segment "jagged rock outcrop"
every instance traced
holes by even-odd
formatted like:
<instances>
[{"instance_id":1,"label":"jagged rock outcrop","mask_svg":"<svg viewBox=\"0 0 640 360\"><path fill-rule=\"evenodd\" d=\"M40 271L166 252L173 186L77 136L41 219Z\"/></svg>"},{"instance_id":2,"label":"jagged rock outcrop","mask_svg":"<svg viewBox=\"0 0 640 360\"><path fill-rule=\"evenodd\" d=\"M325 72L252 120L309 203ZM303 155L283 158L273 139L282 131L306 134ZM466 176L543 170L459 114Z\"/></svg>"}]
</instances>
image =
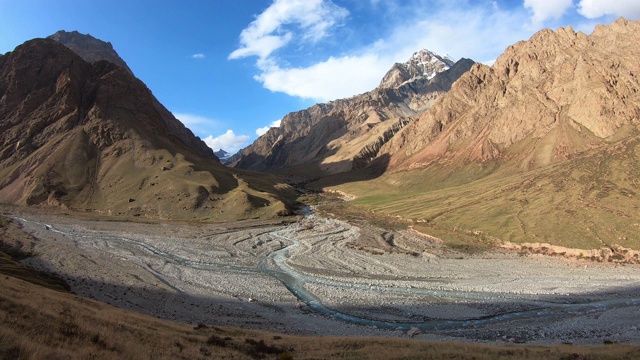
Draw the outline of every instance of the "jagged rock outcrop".
<instances>
[{"instance_id":1,"label":"jagged rock outcrop","mask_svg":"<svg viewBox=\"0 0 640 360\"><path fill-rule=\"evenodd\" d=\"M382 146L386 143L399 131L411 121L406 118L399 118L390 128L385 131L378 137L374 141L367 144L354 156L352 168L357 169L364 167L377 157Z\"/></svg>"},{"instance_id":2,"label":"jagged rock outcrop","mask_svg":"<svg viewBox=\"0 0 640 360\"><path fill-rule=\"evenodd\" d=\"M379 86L381 88L395 88L407 82L415 79L424 77L426 80L430 80L438 74L443 72L452 67L456 62L447 56L443 57L428 50L423 49L411 55L413 56L405 63L395 63L383 78Z\"/></svg>"},{"instance_id":3,"label":"jagged rock outcrop","mask_svg":"<svg viewBox=\"0 0 640 360\"><path fill-rule=\"evenodd\" d=\"M126 69L104 60L89 63L65 46L51 39L36 39L27 42L0 58L0 202L24 205L48 205L103 212L108 214L170 218L204 218L226 220L257 216L271 216L288 211L286 205L280 200L276 182L267 177L254 181L253 175L236 173L220 164L209 149L205 152L192 145L202 143L164 108L160 105L146 86Z\"/></svg>"},{"instance_id":4,"label":"jagged rock outcrop","mask_svg":"<svg viewBox=\"0 0 640 360\"><path fill-rule=\"evenodd\" d=\"M472 66L473 60L462 59L454 64L450 59L439 57L424 50L415 54L406 65L407 70L404 75L393 75L401 65L397 64L389 71L385 85L363 94L322 104L315 105L307 109L285 115L279 128L272 128L251 145L232 157L227 163L239 168L261 171L272 171L285 168L287 173L298 173L307 177L316 177L348 171L365 166L372 158L363 154L371 154L370 150L375 147L375 152L379 153L381 138L385 141L410 121L411 117L429 108L434 100L450 89L452 83ZM427 56L438 61L427 61ZM427 63L432 67L426 68Z\"/></svg>"},{"instance_id":5,"label":"jagged rock outcrop","mask_svg":"<svg viewBox=\"0 0 640 360\"><path fill-rule=\"evenodd\" d=\"M524 169L534 168L565 160L576 154L625 136L629 129L637 129L640 117L640 94L639 67L640 49L636 45L640 39L640 23L621 19L608 26L599 26L588 36L569 27L556 30L541 30L530 39L511 46L498 58L493 67L477 64L457 81L449 93L392 139L382 150L395 153L390 165L402 168L420 168L432 163L461 159L467 162L495 160L514 161Z\"/></svg>"}]
</instances>

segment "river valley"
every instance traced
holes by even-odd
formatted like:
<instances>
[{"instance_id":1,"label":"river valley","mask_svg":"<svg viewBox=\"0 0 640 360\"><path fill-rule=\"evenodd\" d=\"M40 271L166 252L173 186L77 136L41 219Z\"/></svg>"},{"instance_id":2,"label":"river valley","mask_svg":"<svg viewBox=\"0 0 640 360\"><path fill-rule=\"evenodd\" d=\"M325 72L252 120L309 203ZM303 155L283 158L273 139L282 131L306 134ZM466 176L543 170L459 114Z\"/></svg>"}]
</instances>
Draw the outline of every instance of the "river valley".
<instances>
[{"instance_id":1,"label":"river valley","mask_svg":"<svg viewBox=\"0 0 640 360\"><path fill-rule=\"evenodd\" d=\"M392 231L308 214L291 223L249 221L226 224L151 223L93 220L61 215L13 211L9 215L34 237L33 256L22 261L28 265L64 278L76 294L158 317L187 323L251 328L283 333L330 336L397 336L460 341L489 342L600 344L604 342L640 343L640 267L636 265L612 265L498 251L472 255L453 252L437 242L408 231ZM372 238L387 244L384 248L361 246Z\"/></svg>"}]
</instances>

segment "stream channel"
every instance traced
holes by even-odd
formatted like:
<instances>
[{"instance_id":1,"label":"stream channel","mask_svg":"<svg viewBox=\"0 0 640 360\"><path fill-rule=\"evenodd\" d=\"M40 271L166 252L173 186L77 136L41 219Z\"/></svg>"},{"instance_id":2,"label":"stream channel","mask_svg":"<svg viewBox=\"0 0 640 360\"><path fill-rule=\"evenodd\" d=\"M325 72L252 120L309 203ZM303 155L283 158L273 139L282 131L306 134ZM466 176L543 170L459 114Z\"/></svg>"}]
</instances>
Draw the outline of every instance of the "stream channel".
<instances>
[{"instance_id":1,"label":"stream channel","mask_svg":"<svg viewBox=\"0 0 640 360\"><path fill-rule=\"evenodd\" d=\"M442 330L475 327L509 321L532 318L578 316L601 312L613 308L639 306L640 302L639 298L618 298L597 301L575 302L577 297L570 297L565 300L558 298L551 300L540 300L530 296L481 292L470 292L448 291L409 287L394 287L390 286L378 287L329 279L319 276L299 272L287 264L291 250L300 245L298 240L287 236L287 234L297 230L301 224L295 222L285 228L270 232L270 236L288 245L272 252L256 266L244 266L194 261L163 251L147 243L129 238L102 234L85 235L61 231L52 225L20 217L14 216L12 218L22 223L45 227L46 229L69 237L98 239L111 243L129 243L171 262L198 270L207 271L225 270L246 273L257 273L266 275L278 280L301 302L307 305L311 311L348 323L384 329L405 331L415 328L425 331ZM507 302L527 305L530 309L523 311L509 312L462 320L452 320L436 319L419 322L395 321L384 321L351 315L325 306L320 299L305 288L304 283L315 283L354 290L362 289L397 293L429 296L457 301L494 302ZM317 216L309 211L304 216Z\"/></svg>"}]
</instances>

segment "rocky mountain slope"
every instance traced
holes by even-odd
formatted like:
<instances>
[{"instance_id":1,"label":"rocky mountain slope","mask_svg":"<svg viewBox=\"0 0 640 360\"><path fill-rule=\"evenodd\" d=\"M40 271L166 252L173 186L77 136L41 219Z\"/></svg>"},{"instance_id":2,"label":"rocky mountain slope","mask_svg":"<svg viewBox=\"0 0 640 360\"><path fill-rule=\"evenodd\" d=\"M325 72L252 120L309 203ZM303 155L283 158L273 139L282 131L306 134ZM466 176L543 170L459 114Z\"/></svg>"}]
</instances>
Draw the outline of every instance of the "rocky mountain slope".
<instances>
[{"instance_id":1,"label":"rocky mountain slope","mask_svg":"<svg viewBox=\"0 0 640 360\"><path fill-rule=\"evenodd\" d=\"M124 61L113 48L112 44L95 38L88 34L81 34L76 31L68 32L61 30L50 36L48 38L55 40L68 48L88 62L93 63L104 60L114 64L126 70L133 76L133 73ZM210 148L179 121L161 104L153 96L150 100L173 136L177 137L180 141L186 144L202 156L211 157L213 152Z\"/></svg>"},{"instance_id":2,"label":"rocky mountain slope","mask_svg":"<svg viewBox=\"0 0 640 360\"><path fill-rule=\"evenodd\" d=\"M503 241L551 243L575 248L624 247L640 248L639 214L640 174L640 59L640 23L620 19L608 26L597 26L590 36L569 28L540 31L532 37L507 48L492 67L476 64L454 84L449 92L381 147L380 152L392 153L386 175L373 181L343 185L340 189L361 197L357 201L376 213L401 217L413 222L427 233L458 241L499 243Z\"/></svg>"},{"instance_id":3,"label":"rocky mountain slope","mask_svg":"<svg viewBox=\"0 0 640 360\"><path fill-rule=\"evenodd\" d=\"M219 159L222 161L226 161L232 154L231 154L226 151L222 149L217 150L219 151L214 151L214 155Z\"/></svg>"},{"instance_id":4,"label":"rocky mountain slope","mask_svg":"<svg viewBox=\"0 0 640 360\"><path fill-rule=\"evenodd\" d=\"M627 136L630 130L638 128L640 113L638 80L640 51L634 44L638 38L639 24L621 19L610 26L600 26L589 36L569 28L561 28L556 31L544 30L536 34L528 41L518 43L510 47L500 56L492 67L477 64L455 84L450 93L388 144L386 149L395 149L398 154L392 161L392 165L416 167L436 161L462 157L467 161L483 161L497 159L517 161L521 169L529 169L568 159L576 154ZM519 145L523 148L514 153L513 145Z\"/></svg>"},{"instance_id":5,"label":"rocky mountain slope","mask_svg":"<svg viewBox=\"0 0 640 360\"><path fill-rule=\"evenodd\" d=\"M232 157L228 163L239 168L263 171L284 171L290 174L301 174L307 177L322 176L344 172L363 167L380 155L379 150L397 132L412 121L413 117L429 108L434 100L450 89L452 83L471 67L473 61L466 59L453 63L450 59L441 57L425 50L420 50L406 64L395 64L375 90L353 97L315 105L308 109L288 114L283 118L280 127L272 128L251 145Z\"/></svg>"},{"instance_id":6,"label":"rocky mountain slope","mask_svg":"<svg viewBox=\"0 0 640 360\"><path fill-rule=\"evenodd\" d=\"M220 164L212 151L159 104L147 87L127 69L104 60L89 63L68 48L53 39L34 39L0 57L0 202L24 205L50 205L101 212L109 214L169 218L205 218L223 220L260 216L272 216L288 212L279 189L287 189L271 178L233 171ZM88 38L89 42L95 44L94 38Z\"/></svg>"},{"instance_id":7,"label":"rocky mountain slope","mask_svg":"<svg viewBox=\"0 0 640 360\"><path fill-rule=\"evenodd\" d=\"M63 30L61 30L48 37L66 46L89 63L93 63L101 60L105 60L126 69L129 73L133 74L133 73L126 63L117 53L110 42L105 42L95 38L88 34L82 34L77 31L68 32Z\"/></svg>"}]
</instances>

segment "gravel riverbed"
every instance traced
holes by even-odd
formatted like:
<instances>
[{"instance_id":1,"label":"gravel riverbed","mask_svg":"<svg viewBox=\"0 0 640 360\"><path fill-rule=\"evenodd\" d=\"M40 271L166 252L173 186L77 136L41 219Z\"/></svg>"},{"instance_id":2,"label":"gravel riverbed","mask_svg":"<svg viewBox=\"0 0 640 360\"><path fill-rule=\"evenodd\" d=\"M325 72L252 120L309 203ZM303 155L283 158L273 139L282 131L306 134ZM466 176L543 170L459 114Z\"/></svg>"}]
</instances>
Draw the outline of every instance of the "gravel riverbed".
<instances>
[{"instance_id":1,"label":"gravel riverbed","mask_svg":"<svg viewBox=\"0 0 640 360\"><path fill-rule=\"evenodd\" d=\"M36 238L35 256L22 261L31 266L57 274L67 280L76 294L128 309L175 321L250 328L293 334L333 336L410 336L454 341L600 344L604 341L640 344L640 265L613 265L500 251L472 255L456 253L407 231L391 231L310 215L290 224L251 221L226 224L151 223L93 220L63 215L14 211L10 216ZM383 238L392 248L372 249L356 245L378 237Z\"/></svg>"}]
</instances>

